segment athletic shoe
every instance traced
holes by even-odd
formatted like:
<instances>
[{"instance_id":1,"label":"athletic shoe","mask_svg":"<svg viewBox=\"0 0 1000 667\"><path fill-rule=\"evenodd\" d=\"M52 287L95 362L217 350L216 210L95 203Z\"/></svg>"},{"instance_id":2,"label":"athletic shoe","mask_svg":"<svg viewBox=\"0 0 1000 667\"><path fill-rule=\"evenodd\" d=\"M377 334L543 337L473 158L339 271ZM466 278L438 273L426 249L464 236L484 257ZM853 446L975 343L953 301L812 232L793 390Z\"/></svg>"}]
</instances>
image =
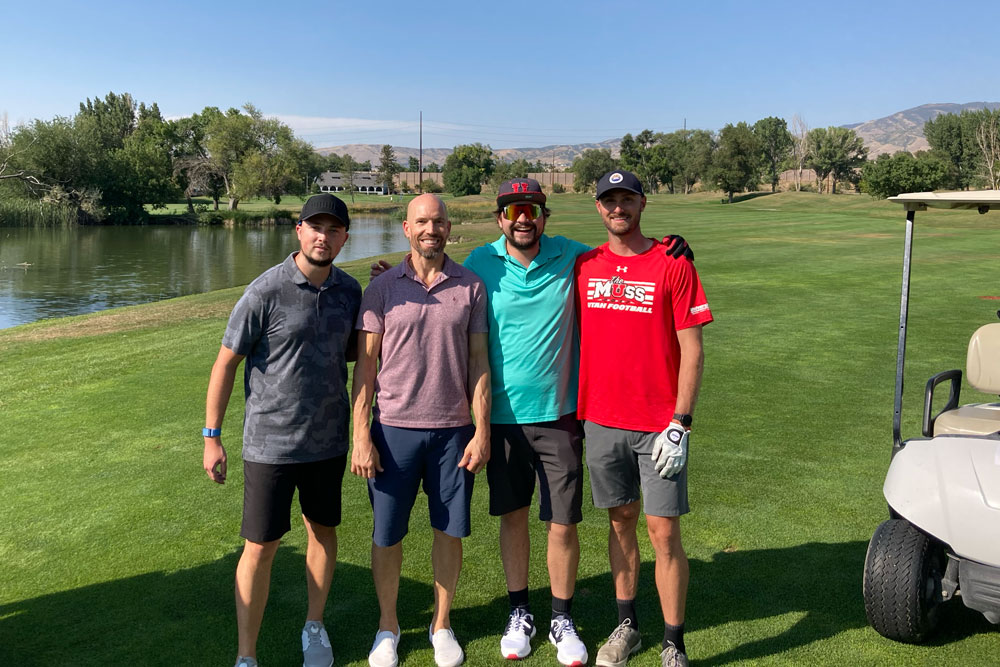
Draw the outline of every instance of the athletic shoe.
<instances>
[{"instance_id":1,"label":"athletic shoe","mask_svg":"<svg viewBox=\"0 0 1000 667\"><path fill-rule=\"evenodd\" d=\"M456 667L464 662L464 652L458 643L453 631L449 628L444 628L434 632L433 625L429 627L429 638L434 650L435 663L440 667Z\"/></svg>"},{"instance_id":2,"label":"athletic shoe","mask_svg":"<svg viewBox=\"0 0 1000 667\"><path fill-rule=\"evenodd\" d=\"M660 653L661 667L688 667L689 663L688 659L685 653L679 651L673 643L667 642L667 647Z\"/></svg>"},{"instance_id":3,"label":"athletic shoe","mask_svg":"<svg viewBox=\"0 0 1000 667\"><path fill-rule=\"evenodd\" d=\"M638 652L641 647L641 635L631 624L631 619L625 619L611 634L608 640L598 651L595 664L598 667L624 667L630 656Z\"/></svg>"},{"instance_id":4,"label":"athletic shoe","mask_svg":"<svg viewBox=\"0 0 1000 667\"><path fill-rule=\"evenodd\" d=\"M586 647L579 637L572 618L565 616L551 620L549 640L557 649L557 660L563 665L570 667L581 667L587 664L588 654Z\"/></svg>"},{"instance_id":5,"label":"athletic shoe","mask_svg":"<svg viewBox=\"0 0 1000 667\"><path fill-rule=\"evenodd\" d=\"M371 667L397 667L398 663L398 657L396 648L400 638L400 633L398 629L396 634L386 630L377 632L369 655L368 662Z\"/></svg>"},{"instance_id":6,"label":"athletic shoe","mask_svg":"<svg viewBox=\"0 0 1000 667\"><path fill-rule=\"evenodd\" d=\"M240 656L237 660L235 667L259 667L256 659L249 657L244 657Z\"/></svg>"},{"instance_id":7,"label":"athletic shoe","mask_svg":"<svg viewBox=\"0 0 1000 667\"><path fill-rule=\"evenodd\" d=\"M531 651L531 640L536 634L536 629L533 619L533 615L521 607L516 607L511 612L503 635L500 642L500 650L503 657L510 660L520 659L528 656Z\"/></svg>"},{"instance_id":8,"label":"athletic shoe","mask_svg":"<svg viewBox=\"0 0 1000 667\"><path fill-rule=\"evenodd\" d=\"M303 667L332 667L334 660L331 643L327 632L321 622L313 621L307 621L302 631Z\"/></svg>"}]
</instances>

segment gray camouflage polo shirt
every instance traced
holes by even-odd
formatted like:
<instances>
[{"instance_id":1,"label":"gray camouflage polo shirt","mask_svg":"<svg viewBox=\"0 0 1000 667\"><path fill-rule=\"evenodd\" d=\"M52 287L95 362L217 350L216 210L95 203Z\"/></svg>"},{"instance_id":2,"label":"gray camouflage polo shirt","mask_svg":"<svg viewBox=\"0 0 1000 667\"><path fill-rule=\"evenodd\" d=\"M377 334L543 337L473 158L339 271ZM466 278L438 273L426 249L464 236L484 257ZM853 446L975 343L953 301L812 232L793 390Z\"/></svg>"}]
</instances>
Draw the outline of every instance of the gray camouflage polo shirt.
<instances>
[{"instance_id":1,"label":"gray camouflage polo shirt","mask_svg":"<svg viewBox=\"0 0 1000 667\"><path fill-rule=\"evenodd\" d=\"M249 285L231 313L222 344L245 357L245 408L243 459L250 462L273 464L313 462L345 454L348 450L349 406L345 352L357 343L353 325L360 308L361 287L355 279L334 266L329 277L319 289L311 285L294 262L294 251L284 262L267 270Z\"/></svg>"}]
</instances>

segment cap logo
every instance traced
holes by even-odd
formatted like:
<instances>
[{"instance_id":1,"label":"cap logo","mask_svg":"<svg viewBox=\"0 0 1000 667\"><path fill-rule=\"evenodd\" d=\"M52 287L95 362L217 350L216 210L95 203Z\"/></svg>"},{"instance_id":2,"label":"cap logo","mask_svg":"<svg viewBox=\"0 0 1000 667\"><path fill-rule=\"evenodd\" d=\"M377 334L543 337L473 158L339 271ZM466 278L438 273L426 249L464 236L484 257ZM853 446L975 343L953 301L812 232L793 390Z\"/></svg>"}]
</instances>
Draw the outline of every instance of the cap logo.
<instances>
[{"instance_id":1,"label":"cap logo","mask_svg":"<svg viewBox=\"0 0 1000 667\"><path fill-rule=\"evenodd\" d=\"M609 182L612 184L617 184L623 182L623 175L618 172L614 172L609 178Z\"/></svg>"},{"instance_id":2,"label":"cap logo","mask_svg":"<svg viewBox=\"0 0 1000 667\"><path fill-rule=\"evenodd\" d=\"M527 193L529 184L526 182L511 182L512 193Z\"/></svg>"}]
</instances>

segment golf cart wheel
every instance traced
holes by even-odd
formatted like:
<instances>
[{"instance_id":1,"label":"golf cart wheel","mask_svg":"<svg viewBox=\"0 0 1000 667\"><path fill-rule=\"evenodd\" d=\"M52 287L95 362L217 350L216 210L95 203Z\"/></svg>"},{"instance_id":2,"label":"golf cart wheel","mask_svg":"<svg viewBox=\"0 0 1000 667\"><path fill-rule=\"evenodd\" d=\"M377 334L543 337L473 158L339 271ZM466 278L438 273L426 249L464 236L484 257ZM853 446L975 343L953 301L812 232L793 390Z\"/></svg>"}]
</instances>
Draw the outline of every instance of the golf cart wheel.
<instances>
[{"instance_id":1,"label":"golf cart wheel","mask_svg":"<svg viewBox=\"0 0 1000 667\"><path fill-rule=\"evenodd\" d=\"M863 590L866 613L870 625L883 636L900 642L915 643L923 641L934 629L937 623L937 613L941 600L941 582L945 561L943 545L920 531L906 520L892 519L884 522L877 528L870 542L866 558L863 583Z\"/></svg>"}]
</instances>

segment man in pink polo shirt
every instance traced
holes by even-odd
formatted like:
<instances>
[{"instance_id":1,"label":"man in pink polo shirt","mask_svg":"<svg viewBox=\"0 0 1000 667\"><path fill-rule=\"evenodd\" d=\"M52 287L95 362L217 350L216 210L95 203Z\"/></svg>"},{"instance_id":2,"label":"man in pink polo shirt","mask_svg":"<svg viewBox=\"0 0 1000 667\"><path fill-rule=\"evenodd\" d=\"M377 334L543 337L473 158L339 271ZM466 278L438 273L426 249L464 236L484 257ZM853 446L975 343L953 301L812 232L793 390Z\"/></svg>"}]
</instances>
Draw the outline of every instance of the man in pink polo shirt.
<instances>
[{"instance_id":1,"label":"man in pink polo shirt","mask_svg":"<svg viewBox=\"0 0 1000 667\"><path fill-rule=\"evenodd\" d=\"M406 260L372 280L364 294L358 319L359 347L353 382L354 432L351 471L367 479L373 512L372 572L381 612L378 631L368 660L371 667L396 667L399 630L396 608L402 560L402 540L407 532L410 513L421 483L427 494L433 537L432 556L435 604L429 634L438 667L453 667L463 663L464 655L451 629L450 610L461 568L463 537L470 535L470 511L474 474L483 469L489 457L490 377L487 349L486 290L477 275L452 261L444 252L451 227L443 201L427 193L411 200L402 226L412 248Z\"/></svg>"}]
</instances>

